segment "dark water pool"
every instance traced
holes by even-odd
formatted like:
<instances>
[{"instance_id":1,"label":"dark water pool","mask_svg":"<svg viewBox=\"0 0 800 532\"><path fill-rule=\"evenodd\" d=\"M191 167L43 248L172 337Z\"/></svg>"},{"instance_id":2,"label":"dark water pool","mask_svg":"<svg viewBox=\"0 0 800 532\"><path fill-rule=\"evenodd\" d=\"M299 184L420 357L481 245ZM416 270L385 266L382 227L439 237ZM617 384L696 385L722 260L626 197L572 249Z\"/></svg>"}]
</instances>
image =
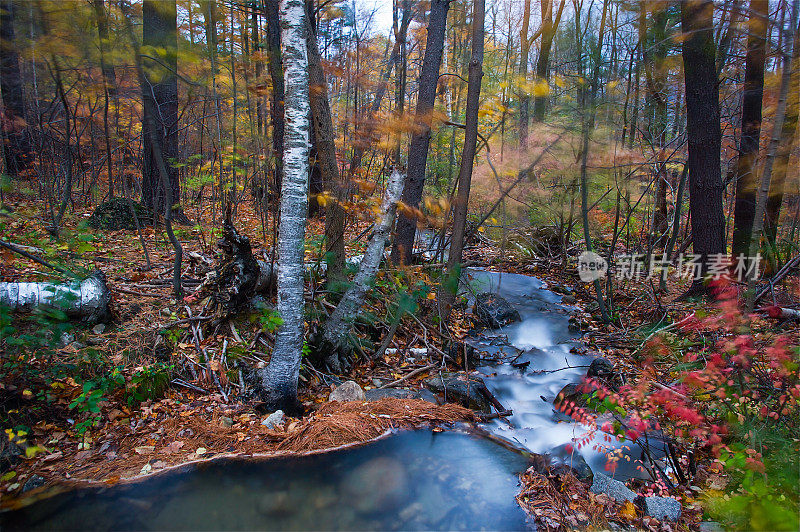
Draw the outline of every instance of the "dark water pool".
<instances>
[{"instance_id":1,"label":"dark water pool","mask_svg":"<svg viewBox=\"0 0 800 532\"><path fill-rule=\"evenodd\" d=\"M397 434L362 447L309 456L264 460L224 459L149 478L133 484L84 489L64 493L10 513L0 514L1 530L305 530L516 530L526 528L525 515L514 500L518 489L518 474L527 467L527 458L492 441L461 432L414 431Z\"/></svg>"}]
</instances>

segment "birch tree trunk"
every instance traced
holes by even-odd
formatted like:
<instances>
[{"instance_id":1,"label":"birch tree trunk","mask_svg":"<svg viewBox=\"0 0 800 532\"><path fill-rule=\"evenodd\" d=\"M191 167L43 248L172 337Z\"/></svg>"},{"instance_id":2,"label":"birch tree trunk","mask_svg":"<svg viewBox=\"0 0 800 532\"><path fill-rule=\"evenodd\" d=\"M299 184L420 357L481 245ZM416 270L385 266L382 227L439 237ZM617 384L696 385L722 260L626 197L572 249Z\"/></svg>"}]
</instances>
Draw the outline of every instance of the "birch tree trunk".
<instances>
[{"instance_id":1,"label":"birch tree trunk","mask_svg":"<svg viewBox=\"0 0 800 532\"><path fill-rule=\"evenodd\" d=\"M303 343L304 321L304 239L308 200L309 170L310 116L308 62L305 36L306 26L304 0L281 0L280 12L282 31L282 51L284 66L285 98L285 130L283 160L284 173L281 190L281 217L278 236L279 254L277 268L278 312L283 321L278 331L269 365L259 371L263 398L269 408L283 410L288 413L296 413L302 408L296 396Z\"/></svg>"},{"instance_id":2,"label":"birch tree trunk","mask_svg":"<svg viewBox=\"0 0 800 532\"><path fill-rule=\"evenodd\" d=\"M321 335L315 350L326 368L336 373L348 370L350 365L350 351L347 347L346 338L353 319L359 311L384 255L384 251L390 236L397 205L404 188L405 177L395 169L388 181L381 207L381 214L371 237L357 273L350 286L333 312L323 325Z\"/></svg>"}]
</instances>

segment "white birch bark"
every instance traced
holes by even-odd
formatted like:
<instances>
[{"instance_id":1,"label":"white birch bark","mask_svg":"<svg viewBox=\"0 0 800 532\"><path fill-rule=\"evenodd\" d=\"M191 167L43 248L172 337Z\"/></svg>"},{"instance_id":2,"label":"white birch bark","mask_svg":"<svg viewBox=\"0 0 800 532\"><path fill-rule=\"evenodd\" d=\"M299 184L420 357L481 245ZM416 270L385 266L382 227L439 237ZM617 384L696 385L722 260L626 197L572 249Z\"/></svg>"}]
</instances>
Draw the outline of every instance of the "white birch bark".
<instances>
[{"instance_id":1,"label":"white birch bark","mask_svg":"<svg viewBox=\"0 0 800 532\"><path fill-rule=\"evenodd\" d=\"M108 305L110 298L110 293L105 282L105 277L102 272L98 271L79 283L25 282L6 282L0 283L0 305L5 306L14 311L27 312L43 307L60 310L71 316L76 316L94 321L103 319L108 316Z\"/></svg>"},{"instance_id":2,"label":"white birch bark","mask_svg":"<svg viewBox=\"0 0 800 532\"><path fill-rule=\"evenodd\" d=\"M310 120L308 61L305 35L306 29L304 0L281 0L280 11L285 88L285 138L283 158L284 174L282 182L280 223L278 235L277 284L278 298L277 310L284 323L278 328L270 362L260 373L265 402L272 408L280 408L287 412L298 412L297 388L303 343L304 323L304 300L303 296L304 278L304 241L308 199L309 173L309 143Z\"/></svg>"},{"instance_id":3,"label":"white birch bark","mask_svg":"<svg viewBox=\"0 0 800 532\"><path fill-rule=\"evenodd\" d=\"M380 214L357 273L350 286L333 312L324 324L319 349L328 351L323 355L326 366L334 372L339 372L343 369L340 356L347 356L343 352L344 340L349 330L351 322L362 306L364 298L384 256L384 250L388 241L395 216L397 204L402 194L406 177L395 169L388 182L382 203Z\"/></svg>"}]
</instances>

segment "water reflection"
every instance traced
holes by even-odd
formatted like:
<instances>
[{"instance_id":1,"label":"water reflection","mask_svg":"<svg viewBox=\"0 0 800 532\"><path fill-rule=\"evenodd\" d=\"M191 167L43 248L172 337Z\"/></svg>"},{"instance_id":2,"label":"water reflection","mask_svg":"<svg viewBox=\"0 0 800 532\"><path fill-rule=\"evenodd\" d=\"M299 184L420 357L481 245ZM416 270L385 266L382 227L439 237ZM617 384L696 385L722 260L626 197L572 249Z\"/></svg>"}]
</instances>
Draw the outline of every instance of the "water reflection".
<instances>
[{"instance_id":1,"label":"water reflection","mask_svg":"<svg viewBox=\"0 0 800 532\"><path fill-rule=\"evenodd\" d=\"M0 516L3 530L211 530L222 529L245 530L259 529L282 530L419 530L436 529L459 530L508 530L525 528L525 516L514 500L518 489L518 474L527 467L527 459L489 440L459 432L416 431L398 434L364 447L311 456L265 460L229 459L195 466L186 471L149 478L133 485L86 489L53 497L24 509Z\"/></svg>"}]
</instances>

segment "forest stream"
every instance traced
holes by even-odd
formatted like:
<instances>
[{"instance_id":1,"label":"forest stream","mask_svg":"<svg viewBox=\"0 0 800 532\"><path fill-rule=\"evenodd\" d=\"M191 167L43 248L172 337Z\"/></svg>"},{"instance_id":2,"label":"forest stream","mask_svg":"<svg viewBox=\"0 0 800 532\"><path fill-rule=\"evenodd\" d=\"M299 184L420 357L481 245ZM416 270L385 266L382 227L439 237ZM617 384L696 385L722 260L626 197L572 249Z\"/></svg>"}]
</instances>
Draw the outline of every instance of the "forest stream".
<instances>
[{"instance_id":1,"label":"forest stream","mask_svg":"<svg viewBox=\"0 0 800 532\"><path fill-rule=\"evenodd\" d=\"M550 453L569 464L580 452L594 471L603 471L606 457L591 446L571 446L585 435L586 428L553 410L552 401L565 384L579 382L592 358L578 353L576 336L568 331L568 307L561 304L562 296L546 289L544 282L530 276L471 269L468 273L471 294L489 292L502 296L519 311L521 320L499 329L476 332L466 340L483 362L477 369L483 375L487 387L512 415L482 425L493 438L460 429L442 432L423 430L394 434L363 446L312 455L266 459L227 458L197 463L110 487L87 487L64 492L0 517L4 529L181 530L218 529L518 529L531 526L514 498L519 489L519 475L529 466L530 453ZM617 477L634 475L634 467L618 468Z\"/></svg>"}]
</instances>

